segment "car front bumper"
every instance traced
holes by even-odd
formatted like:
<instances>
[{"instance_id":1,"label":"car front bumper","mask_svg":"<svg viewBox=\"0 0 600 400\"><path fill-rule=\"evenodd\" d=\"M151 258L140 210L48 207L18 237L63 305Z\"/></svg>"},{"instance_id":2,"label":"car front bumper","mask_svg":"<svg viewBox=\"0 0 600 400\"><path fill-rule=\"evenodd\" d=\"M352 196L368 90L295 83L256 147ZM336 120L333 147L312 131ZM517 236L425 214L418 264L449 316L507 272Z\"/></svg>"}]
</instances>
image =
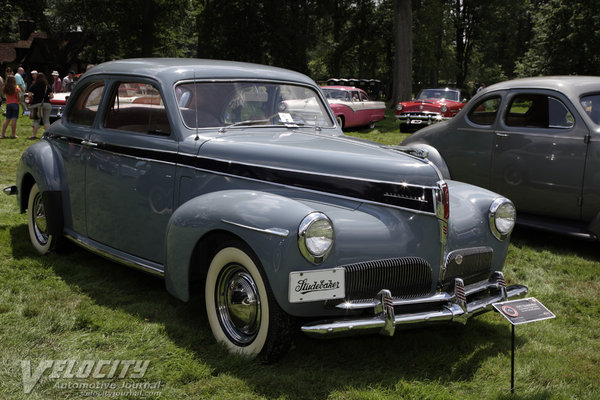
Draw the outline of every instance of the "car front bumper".
<instances>
[{"instance_id":1,"label":"car front bumper","mask_svg":"<svg viewBox=\"0 0 600 400\"><path fill-rule=\"evenodd\" d=\"M393 336L396 328L405 327L426 323L445 322L458 322L464 324L469 317L492 310L492 304L512 298L519 298L527 294L528 288L522 285L514 285L506 287L502 272L494 272L489 280L465 286L460 278L455 279L453 293L442 292L428 297L415 298L408 300L393 298L389 290L384 289L380 291L377 298L369 302L355 303L340 303L335 307L348 310L365 309L372 309L374 315L314 322L309 323L301 327L302 331L309 336L320 337L351 335L366 333L377 333L388 336Z\"/></svg>"},{"instance_id":2,"label":"car front bumper","mask_svg":"<svg viewBox=\"0 0 600 400\"><path fill-rule=\"evenodd\" d=\"M56 120L62 118L62 114L65 106L63 105L52 105L51 111L50 114L50 119Z\"/></svg>"},{"instance_id":3,"label":"car front bumper","mask_svg":"<svg viewBox=\"0 0 600 400\"><path fill-rule=\"evenodd\" d=\"M420 113L409 113L405 114L395 115L395 119L401 124L412 125L429 125L450 119L450 117L445 117L438 113L430 113L422 112Z\"/></svg>"}]
</instances>

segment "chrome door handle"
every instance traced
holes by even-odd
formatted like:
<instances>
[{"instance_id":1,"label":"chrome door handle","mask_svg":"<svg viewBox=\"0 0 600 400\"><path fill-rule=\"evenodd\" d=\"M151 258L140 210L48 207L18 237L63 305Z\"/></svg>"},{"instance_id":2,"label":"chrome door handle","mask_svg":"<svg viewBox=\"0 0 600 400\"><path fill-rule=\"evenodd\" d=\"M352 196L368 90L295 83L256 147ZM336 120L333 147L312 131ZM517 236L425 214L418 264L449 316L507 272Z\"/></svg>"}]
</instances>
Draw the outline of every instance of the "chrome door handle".
<instances>
[{"instance_id":1,"label":"chrome door handle","mask_svg":"<svg viewBox=\"0 0 600 400\"><path fill-rule=\"evenodd\" d=\"M97 147L98 145L99 144L91 141L86 140L82 140L81 144L85 146L92 147Z\"/></svg>"},{"instance_id":2,"label":"chrome door handle","mask_svg":"<svg viewBox=\"0 0 600 400\"><path fill-rule=\"evenodd\" d=\"M499 132L495 132L495 135L499 137L508 137L509 135L505 133Z\"/></svg>"}]
</instances>

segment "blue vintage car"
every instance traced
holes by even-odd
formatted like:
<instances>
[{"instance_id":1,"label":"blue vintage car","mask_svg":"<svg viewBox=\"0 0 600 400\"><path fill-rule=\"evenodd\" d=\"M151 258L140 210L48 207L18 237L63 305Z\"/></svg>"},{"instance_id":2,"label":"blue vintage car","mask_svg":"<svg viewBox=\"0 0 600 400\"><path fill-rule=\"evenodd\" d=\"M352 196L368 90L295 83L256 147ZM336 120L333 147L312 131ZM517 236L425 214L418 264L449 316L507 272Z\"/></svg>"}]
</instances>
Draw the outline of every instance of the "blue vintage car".
<instances>
[{"instance_id":1,"label":"blue vintage car","mask_svg":"<svg viewBox=\"0 0 600 400\"><path fill-rule=\"evenodd\" d=\"M102 63L84 75L69 98L63 118L52 125L40 141L26 150L19 163L16 186L6 190L17 194L21 212L27 212L31 243L41 255L50 252L67 239L107 258L164 278L168 292L180 300L189 301L192 281L204 282L207 317L215 337L233 351L272 361L288 349L295 317L303 319L302 332L318 337L367 332L392 335L397 327L440 321L459 321L488 310L493 302L527 293L525 285L506 286L502 270L515 217L515 209L508 199L475 186L443 179L437 168L420 153L408 154L401 149L345 137L320 89L306 76L282 69L242 63L183 59L136 59Z\"/></svg>"}]
</instances>

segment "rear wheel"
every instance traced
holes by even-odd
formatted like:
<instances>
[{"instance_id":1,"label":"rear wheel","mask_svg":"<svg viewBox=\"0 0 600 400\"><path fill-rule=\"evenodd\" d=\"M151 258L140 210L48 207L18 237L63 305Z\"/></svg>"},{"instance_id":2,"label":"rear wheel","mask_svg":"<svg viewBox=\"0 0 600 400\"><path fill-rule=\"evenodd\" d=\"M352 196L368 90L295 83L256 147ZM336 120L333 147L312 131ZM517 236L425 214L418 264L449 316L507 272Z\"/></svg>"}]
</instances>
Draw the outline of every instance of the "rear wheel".
<instances>
[{"instance_id":1,"label":"rear wheel","mask_svg":"<svg viewBox=\"0 0 600 400\"><path fill-rule=\"evenodd\" d=\"M341 115L336 117L337 124L343 129L344 127L344 119Z\"/></svg>"},{"instance_id":2,"label":"rear wheel","mask_svg":"<svg viewBox=\"0 0 600 400\"><path fill-rule=\"evenodd\" d=\"M264 278L259 265L252 253L243 243L236 241L220 248L214 256L209 266L205 286L205 302L209 322L213 335L218 342L224 343L231 352L257 357L261 361L268 362L276 359L288 350L290 343L291 318L281 310Z\"/></svg>"},{"instance_id":3,"label":"rear wheel","mask_svg":"<svg viewBox=\"0 0 600 400\"><path fill-rule=\"evenodd\" d=\"M47 212L38 186L36 182L32 187L29 193L27 214L28 218L28 227L30 240L34 248L42 255L50 252L56 247L57 238L53 235L49 234L46 216Z\"/></svg>"}]
</instances>

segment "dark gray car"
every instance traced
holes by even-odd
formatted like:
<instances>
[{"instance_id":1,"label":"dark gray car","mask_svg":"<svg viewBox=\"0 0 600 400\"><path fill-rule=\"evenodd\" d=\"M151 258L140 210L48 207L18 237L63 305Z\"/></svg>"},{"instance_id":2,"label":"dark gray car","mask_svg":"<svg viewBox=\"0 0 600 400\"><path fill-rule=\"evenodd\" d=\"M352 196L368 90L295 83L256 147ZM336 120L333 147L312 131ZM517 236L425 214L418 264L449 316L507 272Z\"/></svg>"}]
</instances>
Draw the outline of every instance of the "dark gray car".
<instances>
[{"instance_id":1,"label":"dark gray car","mask_svg":"<svg viewBox=\"0 0 600 400\"><path fill-rule=\"evenodd\" d=\"M513 80L494 85L476 95L458 115L450 121L423 129L406 139L402 145L427 151L429 159L435 163L445 177L485 187L509 197L516 205L520 224L590 239L597 240L600 233L599 213L600 209L600 177L597 172L600 161L600 77L557 76Z\"/></svg>"}]
</instances>

